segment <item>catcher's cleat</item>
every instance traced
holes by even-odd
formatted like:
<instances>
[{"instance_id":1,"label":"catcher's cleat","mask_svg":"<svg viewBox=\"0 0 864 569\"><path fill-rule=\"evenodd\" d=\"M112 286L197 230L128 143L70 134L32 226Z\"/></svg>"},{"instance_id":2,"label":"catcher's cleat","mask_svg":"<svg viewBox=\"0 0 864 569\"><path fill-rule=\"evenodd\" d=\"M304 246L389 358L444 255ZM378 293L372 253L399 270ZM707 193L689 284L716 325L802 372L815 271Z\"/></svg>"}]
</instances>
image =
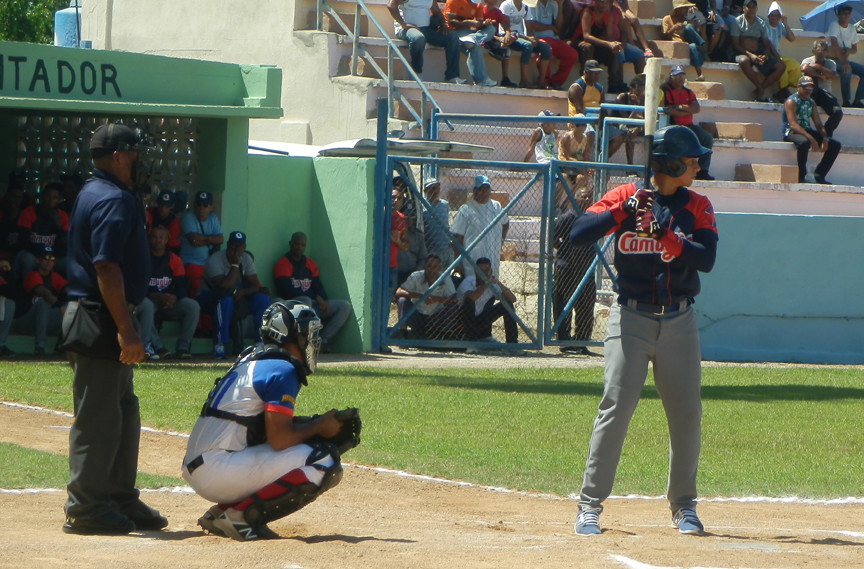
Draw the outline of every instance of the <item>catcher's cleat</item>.
<instances>
[{"instance_id":1,"label":"catcher's cleat","mask_svg":"<svg viewBox=\"0 0 864 569\"><path fill-rule=\"evenodd\" d=\"M224 535L238 541L253 541L269 539L277 539L280 537L264 524L253 526L247 523L243 512L229 508L214 520L214 525L219 529L223 531Z\"/></svg>"},{"instance_id":2,"label":"catcher's cleat","mask_svg":"<svg viewBox=\"0 0 864 569\"><path fill-rule=\"evenodd\" d=\"M215 525L215 521L224 511L214 504L202 517L198 518L198 524L201 528L210 533L222 537L226 537L225 533Z\"/></svg>"},{"instance_id":3,"label":"catcher's cleat","mask_svg":"<svg viewBox=\"0 0 864 569\"><path fill-rule=\"evenodd\" d=\"M599 513L596 511L588 509L580 509L574 526L574 530L576 534L582 536L598 535L602 532L599 527Z\"/></svg>"},{"instance_id":4,"label":"catcher's cleat","mask_svg":"<svg viewBox=\"0 0 864 569\"><path fill-rule=\"evenodd\" d=\"M681 534L692 535L702 535L704 532L704 527L693 508L682 508L673 513L673 522Z\"/></svg>"}]
</instances>

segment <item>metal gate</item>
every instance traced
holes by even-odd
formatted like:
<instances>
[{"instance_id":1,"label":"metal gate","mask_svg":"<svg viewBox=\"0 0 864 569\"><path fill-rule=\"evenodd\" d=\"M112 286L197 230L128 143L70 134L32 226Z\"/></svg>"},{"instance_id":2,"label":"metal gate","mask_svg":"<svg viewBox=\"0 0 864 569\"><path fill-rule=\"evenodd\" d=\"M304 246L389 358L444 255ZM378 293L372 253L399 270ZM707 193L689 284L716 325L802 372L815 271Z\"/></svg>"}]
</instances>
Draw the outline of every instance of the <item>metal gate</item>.
<instances>
[{"instance_id":1,"label":"metal gate","mask_svg":"<svg viewBox=\"0 0 864 569\"><path fill-rule=\"evenodd\" d=\"M373 283L378 293L373 311L378 313L372 348L383 346L502 351L600 345L605 337L606 316L613 299L614 271L609 237L588 247L571 247L568 238L573 221L582 215L585 208L616 186L639 180L645 173L642 159L636 165L552 160L545 164L512 161L516 149L497 144L492 158L502 156L511 160L390 156L379 153L379 186L381 241L376 247L379 272ZM485 117L466 115L435 115L430 130L437 136L439 122L447 124L447 140L479 144L490 138L530 133L540 123L596 123L597 117ZM406 215L408 252L391 272L389 264L393 204ZM489 181L491 198L480 204L474 187ZM610 134L604 126L596 144L605 153ZM431 179L439 182L438 196L425 190ZM395 274L395 291L390 285L390 274Z\"/></svg>"}]
</instances>

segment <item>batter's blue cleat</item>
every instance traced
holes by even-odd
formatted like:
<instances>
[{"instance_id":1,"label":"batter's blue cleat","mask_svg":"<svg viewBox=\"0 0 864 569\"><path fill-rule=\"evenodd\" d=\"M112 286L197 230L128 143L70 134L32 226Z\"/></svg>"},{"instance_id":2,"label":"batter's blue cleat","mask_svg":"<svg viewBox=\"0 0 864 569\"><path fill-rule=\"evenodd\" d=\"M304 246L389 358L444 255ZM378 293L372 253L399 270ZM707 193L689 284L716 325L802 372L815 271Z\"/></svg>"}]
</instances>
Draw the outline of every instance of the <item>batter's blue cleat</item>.
<instances>
[{"instance_id":1,"label":"batter's blue cleat","mask_svg":"<svg viewBox=\"0 0 864 569\"><path fill-rule=\"evenodd\" d=\"M583 536L598 535L602 533L599 527L599 513L593 510L587 509L580 509L574 526L574 530L577 535Z\"/></svg>"},{"instance_id":2,"label":"batter's blue cleat","mask_svg":"<svg viewBox=\"0 0 864 569\"><path fill-rule=\"evenodd\" d=\"M702 535L704 532L704 526L700 521L694 509L690 508L683 508L673 513L673 522L681 534L692 535Z\"/></svg>"}]
</instances>

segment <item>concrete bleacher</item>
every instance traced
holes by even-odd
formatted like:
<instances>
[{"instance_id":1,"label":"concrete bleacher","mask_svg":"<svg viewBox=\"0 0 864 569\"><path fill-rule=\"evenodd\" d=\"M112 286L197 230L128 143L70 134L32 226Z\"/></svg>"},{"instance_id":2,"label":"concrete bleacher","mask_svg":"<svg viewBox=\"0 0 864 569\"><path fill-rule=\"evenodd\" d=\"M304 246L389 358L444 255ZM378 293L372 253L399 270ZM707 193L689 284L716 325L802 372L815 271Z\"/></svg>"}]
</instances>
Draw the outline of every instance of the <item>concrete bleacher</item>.
<instances>
[{"instance_id":1,"label":"concrete bleacher","mask_svg":"<svg viewBox=\"0 0 864 569\"><path fill-rule=\"evenodd\" d=\"M695 120L700 123L714 123L719 125L711 172L719 181L706 186L713 189L722 187L739 197L743 184L767 188L769 192L788 190L812 191L810 185L782 183L789 178L789 168L796 164L794 146L781 140L781 104L752 102L749 94L753 87L740 71L737 64L706 62L704 69L705 81L688 83L700 99L702 110ZM566 92L443 84L444 50L427 46L423 79L424 85L444 112L474 114L535 115L544 108L564 115L567 111ZM836 185L837 193L847 198L860 192L857 167L864 144L864 109L844 109L844 119L834 136L845 145L828 178ZM363 84L367 90L367 119L372 120L377 99L386 97L387 84L367 65L358 65L358 77L349 77L351 44L343 33L296 31L294 35L328 33L337 37L329 45L335 49L328 56L332 82L353 88ZM662 17L672 9L672 0L640 0L631 3L653 48L662 53L662 72L666 74L673 65L683 65L694 79L683 44L663 41L660 34ZM458 128L453 132L441 127L440 136L446 139L487 145L496 148L491 160L519 160L523 158L531 128L500 124L479 138L476 129ZM780 3L797 38L793 43L783 40L780 52L799 61L811 54L812 41L820 34L801 31L799 18L820 4L819 0L787 0ZM373 24L362 15L360 44L386 69L386 42ZM397 62L394 84L418 111L421 95L419 87L408 75L401 63ZM366 4L387 35L393 37L393 23L384 0L369 0ZM329 3L353 29L355 3L346 1ZM314 1L296 4L308 31L315 26ZM407 110L396 107L407 137L419 137L420 133ZM495 80L500 80L500 63L486 55L486 73ZM625 81L633 76L633 66L625 64ZM464 56L461 60L462 78L469 79ZM324 29L335 30L339 27L326 17ZM511 79L518 81L518 65L511 65ZM760 4L759 15L763 17L769 5L767 1ZM833 82L833 93L839 98L839 79ZM819 153L812 153L810 167L814 167L819 158ZM624 162L623 148L612 161ZM404 42L397 41L403 55L408 56ZM579 71L576 65L569 80L576 80ZM772 165L779 168L758 168L753 166ZM824 200L827 194L819 192L819 198ZM754 203L764 203L760 196ZM841 215L849 209L835 211Z\"/></svg>"}]
</instances>

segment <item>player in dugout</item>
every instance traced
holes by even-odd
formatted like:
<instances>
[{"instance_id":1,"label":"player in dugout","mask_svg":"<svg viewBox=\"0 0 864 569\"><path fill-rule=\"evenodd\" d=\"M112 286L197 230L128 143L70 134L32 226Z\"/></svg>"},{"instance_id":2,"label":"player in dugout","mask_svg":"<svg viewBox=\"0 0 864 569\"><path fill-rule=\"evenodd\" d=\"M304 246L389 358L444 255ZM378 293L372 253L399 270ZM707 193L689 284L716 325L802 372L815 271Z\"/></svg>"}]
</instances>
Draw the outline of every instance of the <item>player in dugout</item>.
<instances>
[{"instance_id":1,"label":"player in dugout","mask_svg":"<svg viewBox=\"0 0 864 569\"><path fill-rule=\"evenodd\" d=\"M690 129L676 125L656 132L651 157L654 191L642 187L641 181L613 188L573 223L569 241L576 247L596 242L604 235L614 233L617 302L610 308L605 345L604 391L591 435L575 528L577 536L600 535L599 518L604 500L610 495L629 423L639 400L646 379L649 362L653 362L654 383L666 413L670 437L670 460L667 494L674 524L682 534L702 535L704 528L696 513L696 482L701 440L701 353L697 327L691 304L700 290L699 272L709 272L714 266L718 238L712 206L708 199L687 189L699 171L699 158L709 152Z\"/></svg>"}]
</instances>

